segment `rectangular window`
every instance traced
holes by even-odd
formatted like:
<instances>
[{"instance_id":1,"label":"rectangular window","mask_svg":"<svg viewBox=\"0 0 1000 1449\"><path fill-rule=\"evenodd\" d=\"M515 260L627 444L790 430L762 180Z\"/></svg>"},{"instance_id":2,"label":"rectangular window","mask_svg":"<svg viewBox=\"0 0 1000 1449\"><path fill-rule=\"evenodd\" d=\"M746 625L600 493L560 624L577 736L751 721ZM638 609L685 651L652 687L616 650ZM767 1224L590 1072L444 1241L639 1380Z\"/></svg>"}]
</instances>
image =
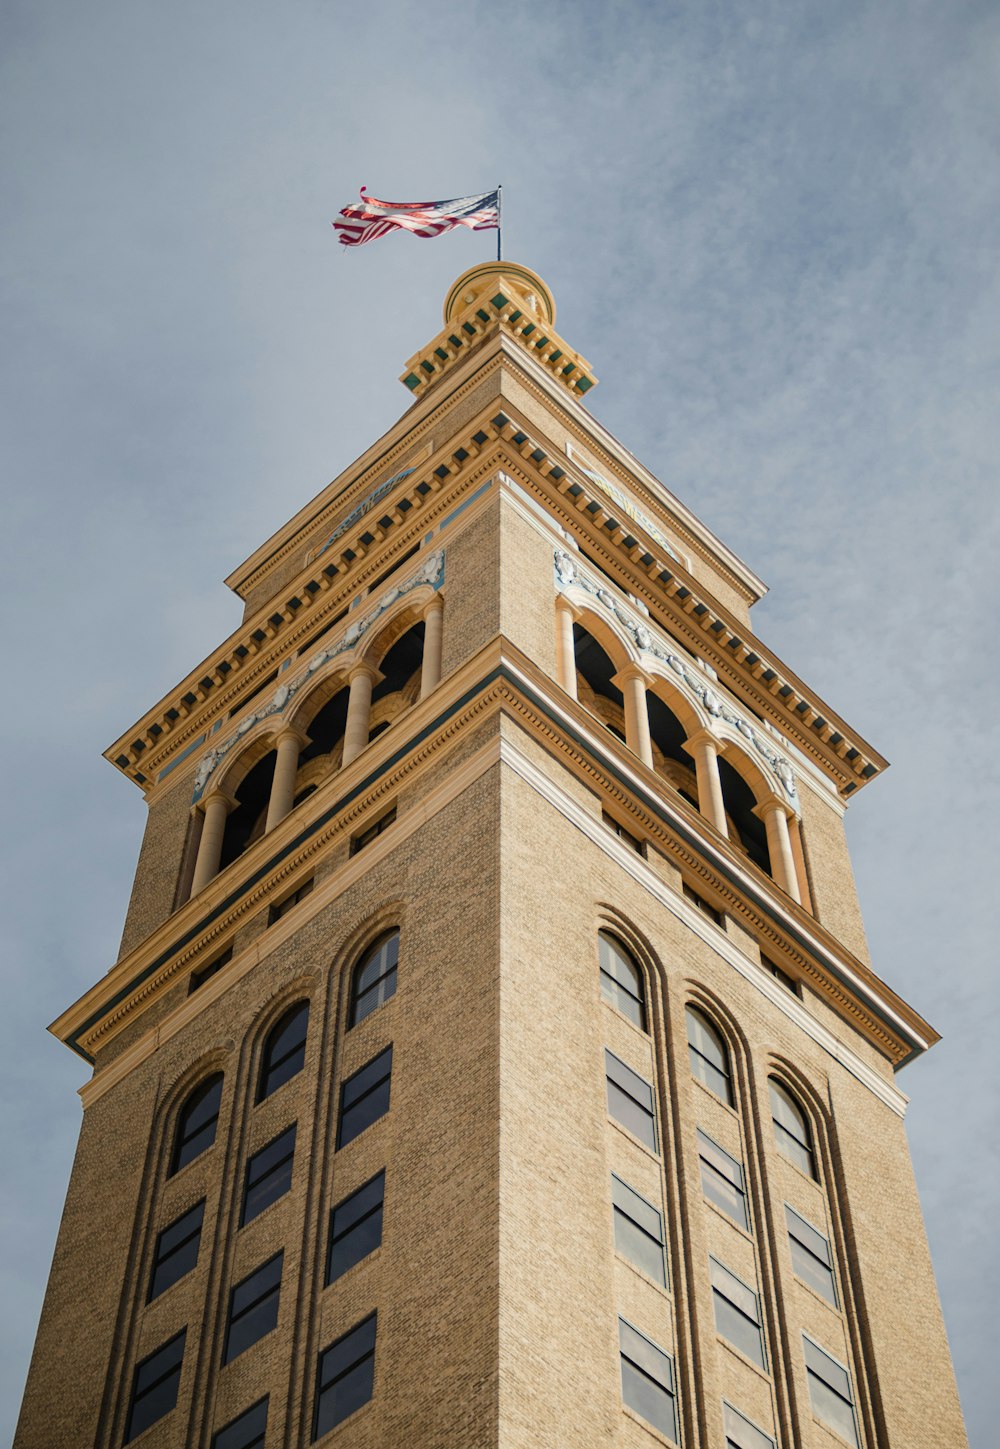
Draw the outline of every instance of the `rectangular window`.
<instances>
[{"instance_id":1,"label":"rectangular window","mask_svg":"<svg viewBox=\"0 0 1000 1449\"><path fill-rule=\"evenodd\" d=\"M279 903L270 907L268 914L268 926L273 925L292 909L302 900L310 894L314 886L314 878L309 878L295 891Z\"/></svg>"},{"instance_id":2,"label":"rectangular window","mask_svg":"<svg viewBox=\"0 0 1000 1449\"><path fill-rule=\"evenodd\" d=\"M734 1159L699 1129L697 1133L703 1194L745 1230L750 1231L743 1170L741 1163Z\"/></svg>"},{"instance_id":3,"label":"rectangular window","mask_svg":"<svg viewBox=\"0 0 1000 1449\"><path fill-rule=\"evenodd\" d=\"M223 1428L216 1432L211 1441L211 1449L264 1449L268 1410L268 1398L265 1397Z\"/></svg>"},{"instance_id":4,"label":"rectangular window","mask_svg":"<svg viewBox=\"0 0 1000 1449\"><path fill-rule=\"evenodd\" d=\"M373 1391L376 1332L376 1314L372 1314L327 1348L319 1357L313 1439L318 1439L371 1399Z\"/></svg>"},{"instance_id":5,"label":"rectangular window","mask_svg":"<svg viewBox=\"0 0 1000 1449\"><path fill-rule=\"evenodd\" d=\"M639 854L645 856L646 852L644 843L632 834L622 825L606 812L602 812L602 822L608 828L630 848Z\"/></svg>"},{"instance_id":6,"label":"rectangular window","mask_svg":"<svg viewBox=\"0 0 1000 1449\"><path fill-rule=\"evenodd\" d=\"M655 1152L657 1148L654 1099L651 1085L629 1068L605 1048L608 1113Z\"/></svg>"},{"instance_id":7,"label":"rectangular window","mask_svg":"<svg viewBox=\"0 0 1000 1449\"><path fill-rule=\"evenodd\" d=\"M346 1145L389 1110L392 1060L392 1047L390 1046L342 1083L336 1145L338 1149Z\"/></svg>"},{"instance_id":8,"label":"rectangular window","mask_svg":"<svg viewBox=\"0 0 1000 1449\"><path fill-rule=\"evenodd\" d=\"M181 1374L186 1332L186 1328L138 1364L135 1370L124 1439L127 1444L151 1425L171 1411L176 1405Z\"/></svg>"},{"instance_id":9,"label":"rectangular window","mask_svg":"<svg viewBox=\"0 0 1000 1449\"><path fill-rule=\"evenodd\" d=\"M663 1221L660 1212L618 1177L612 1174L612 1192L615 1244L617 1250L650 1278L662 1286L666 1286L666 1269L664 1247Z\"/></svg>"},{"instance_id":10,"label":"rectangular window","mask_svg":"<svg viewBox=\"0 0 1000 1449\"><path fill-rule=\"evenodd\" d=\"M775 1449L775 1441L733 1407L724 1401L723 1408L726 1449Z\"/></svg>"},{"instance_id":11,"label":"rectangular window","mask_svg":"<svg viewBox=\"0 0 1000 1449\"><path fill-rule=\"evenodd\" d=\"M785 1210L793 1269L796 1275L822 1296L833 1306L838 1307L833 1261L829 1241L786 1203Z\"/></svg>"},{"instance_id":12,"label":"rectangular window","mask_svg":"<svg viewBox=\"0 0 1000 1449\"><path fill-rule=\"evenodd\" d=\"M763 1369L766 1365L758 1296L715 1259L709 1259L716 1327L720 1335Z\"/></svg>"},{"instance_id":13,"label":"rectangular window","mask_svg":"<svg viewBox=\"0 0 1000 1449\"><path fill-rule=\"evenodd\" d=\"M247 1164L240 1223L241 1228L290 1190L296 1137L296 1124L293 1124L250 1158Z\"/></svg>"},{"instance_id":14,"label":"rectangular window","mask_svg":"<svg viewBox=\"0 0 1000 1449\"><path fill-rule=\"evenodd\" d=\"M700 911L717 925L721 927L723 923L722 913L712 906L690 886L685 882L681 885L684 897Z\"/></svg>"},{"instance_id":15,"label":"rectangular window","mask_svg":"<svg viewBox=\"0 0 1000 1449\"><path fill-rule=\"evenodd\" d=\"M283 1257L282 1250L232 1289L222 1362L228 1363L276 1327L278 1314Z\"/></svg>"},{"instance_id":16,"label":"rectangular window","mask_svg":"<svg viewBox=\"0 0 1000 1449\"><path fill-rule=\"evenodd\" d=\"M846 1369L804 1334L803 1343L812 1409L819 1419L855 1449L859 1449L859 1444L850 1376Z\"/></svg>"},{"instance_id":17,"label":"rectangular window","mask_svg":"<svg viewBox=\"0 0 1000 1449\"><path fill-rule=\"evenodd\" d=\"M334 1207L331 1213L326 1283L331 1283L377 1248L381 1244L384 1197L384 1175L383 1171Z\"/></svg>"},{"instance_id":18,"label":"rectangular window","mask_svg":"<svg viewBox=\"0 0 1000 1449\"><path fill-rule=\"evenodd\" d=\"M623 1319L619 1318L620 1358L623 1402L643 1419L674 1442L678 1441L672 1359L666 1353Z\"/></svg>"},{"instance_id":19,"label":"rectangular window","mask_svg":"<svg viewBox=\"0 0 1000 1449\"><path fill-rule=\"evenodd\" d=\"M208 964L191 972L189 979L188 995L192 994L202 986L215 975L232 959L233 949L230 947Z\"/></svg>"},{"instance_id":20,"label":"rectangular window","mask_svg":"<svg viewBox=\"0 0 1000 1449\"><path fill-rule=\"evenodd\" d=\"M801 995L799 983L782 968L762 954L761 963L764 970L770 974L787 990L792 994L797 996Z\"/></svg>"},{"instance_id":21,"label":"rectangular window","mask_svg":"<svg viewBox=\"0 0 1000 1449\"><path fill-rule=\"evenodd\" d=\"M396 807L394 805L376 821L350 838L349 856L352 856L365 847L394 822L396 818Z\"/></svg>"},{"instance_id":22,"label":"rectangular window","mask_svg":"<svg viewBox=\"0 0 1000 1449\"><path fill-rule=\"evenodd\" d=\"M205 1203L203 1199L159 1233L155 1248L147 1302L151 1301L194 1268L198 1257Z\"/></svg>"}]
</instances>

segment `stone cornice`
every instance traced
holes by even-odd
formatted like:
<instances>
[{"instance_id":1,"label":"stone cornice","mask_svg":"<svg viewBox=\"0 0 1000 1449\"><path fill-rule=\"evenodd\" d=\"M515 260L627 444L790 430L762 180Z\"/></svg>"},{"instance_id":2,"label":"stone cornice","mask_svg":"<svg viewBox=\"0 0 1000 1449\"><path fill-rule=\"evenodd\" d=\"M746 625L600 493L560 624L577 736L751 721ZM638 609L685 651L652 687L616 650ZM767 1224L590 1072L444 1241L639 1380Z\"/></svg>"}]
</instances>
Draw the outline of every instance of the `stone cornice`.
<instances>
[{"instance_id":1,"label":"stone cornice","mask_svg":"<svg viewBox=\"0 0 1000 1449\"><path fill-rule=\"evenodd\" d=\"M223 946L247 920L309 873L329 845L437 763L469 729L499 712L508 714L600 797L626 813L649 839L759 939L772 943L831 1007L897 1066L938 1039L930 1027L804 910L793 903L755 867L581 707L562 692L510 643L499 639L481 651L375 741L353 763L333 777L156 930L53 1024L51 1030L74 1049L90 1057L199 961Z\"/></svg>"}]
</instances>

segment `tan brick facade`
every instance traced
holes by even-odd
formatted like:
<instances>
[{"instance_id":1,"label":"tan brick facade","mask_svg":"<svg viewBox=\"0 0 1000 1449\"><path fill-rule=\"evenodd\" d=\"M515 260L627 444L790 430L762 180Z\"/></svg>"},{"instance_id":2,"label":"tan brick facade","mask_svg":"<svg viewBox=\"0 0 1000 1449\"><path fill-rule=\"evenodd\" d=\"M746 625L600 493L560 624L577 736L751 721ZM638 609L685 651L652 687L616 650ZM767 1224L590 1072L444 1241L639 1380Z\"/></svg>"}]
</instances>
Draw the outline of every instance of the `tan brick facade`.
<instances>
[{"instance_id":1,"label":"tan brick facade","mask_svg":"<svg viewBox=\"0 0 1000 1449\"><path fill-rule=\"evenodd\" d=\"M759 582L595 424L558 377L559 339L547 329L543 372L525 325L544 283L504 263L452 322L476 333L397 426L229 579L248 604L245 626L108 753L145 791L150 812L119 961L52 1029L95 1064L15 1449L110 1449L127 1439L137 1366L186 1332L172 1399L131 1442L157 1449L209 1449L216 1433L267 1396L267 1448L312 1443L320 1354L376 1312L373 1388L318 1444L364 1449L638 1449L660 1443L722 1449L728 1404L780 1449L930 1449L957 1449L966 1442L907 1149L895 1069L937 1037L871 970L843 833L844 804L885 762L753 639L747 621ZM565 674L556 607L599 642L623 682L629 661L681 719L697 720L755 794L755 815L727 795L724 831L709 816L686 760L637 754L634 720L618 729L614 685ZM329 1287L324 1284L331 1209L384 1170L382 1241ZM233 1287L282 1252L277 1323L229 1363L221 1362ZM342 1083L392 1045L389 1108L352 1141L336 1147ZM612 1176L645 1202L662 1229L665 1287L616 1242ZM295 1123L290 1186L244 1227L239 1219L250 1158ZM396 994L350 1026L354 965L387 930L400 932ZM252 772L293 724L303 738L291 810L265 824ZM272 1028L299 1001L310 1003L303 1066L261 1101L257 1097ZM148 1302L159 1234L204 1201L197 1262ZM636 1025L602 995L597 934L614 935L637 967L645 1022ZM224 1074L214 1141L171 1172L179 1121L195 1088ZM651 1146L609 1111L605 1051L651 1091ZM623 1388L619 1318L670 1360L669 1388ZM737 1167L746 1229L705 1193L698 1129ZM692 1006L715 1034L730 1084L721 1095L693 1075L686 1028ZM798 1102L813 1169L795 1165L772 1125L771 1077ZM828 1245L820 1292L792 1255L785 1204ZM213 807L240 849L191 894ZM839 1405L817 1389L803 1334L845 1374ZM726 1273L745 1287L738 1334L716 1317ZM412 653L443 599L441 667ZM356 759L344 745L368 689L375 690ZM779 825L754 825L779 809L791 849L781 865Z\"/></svg>"}]
</instances>

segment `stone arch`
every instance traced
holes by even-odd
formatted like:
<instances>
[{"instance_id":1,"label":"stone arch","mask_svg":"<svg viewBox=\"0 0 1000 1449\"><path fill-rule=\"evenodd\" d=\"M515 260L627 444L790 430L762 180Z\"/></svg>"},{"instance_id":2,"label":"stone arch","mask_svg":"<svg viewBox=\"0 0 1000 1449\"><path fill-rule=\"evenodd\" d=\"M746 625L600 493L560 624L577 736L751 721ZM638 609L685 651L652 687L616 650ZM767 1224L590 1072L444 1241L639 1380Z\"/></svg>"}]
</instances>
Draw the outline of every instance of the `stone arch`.
<instances>
[{"instance_id":1,"label":"stone arch","mask_svg":"<svg viewBox=\"0 0 1000 1449\"><path fill-rule=\"evenodd\" d=\"M256 1106L263 1055L271 1034L288 1012L301 1001L309 1004L310 1017L307 1035L307 1054L314 1031L313 1010L317 982L315 974L307 974L283 985L265 1004L258 1012L244 1036L244 1048L249 1060L248 1082L250 1086L252 1098Z\"/></svg>"},{"instance_id":2,"label":"stone arch","mask_svg":"<svg viewBox=\"0 0 1000 1449\"><path fill-rule=\"evenodd\" d=\"M329 988L336 1006L336 1035L342 1041L346 1031L349 1011L351 985L355 967L367 950L390 931L399 929L401 958L405 947L406 913L405 903L399 899L383 903L372 911L354 927L338 947L331 958Z\"/></svg>"},{"instance_id":3,"label":"stone arch","mask_svg":"<svg viewBox=\"0 0 1000 1449\"><path fill-rule=\"evenodd\" d=\"M685 798L695 809L700 809L700 799L694 759L686 747L686 741L707 727L699 711L679 688L666 675L651 674L646 698L654 770Z\"/></svg>"},{"instance_id":4,"label":"stone arch","mask_svg":"<svg viewBox=\"0 0 1000 1449\"><path fill-rule=\"evenodd\" d=\"M768 779L751 755L734 742L730 742L718 762L721 788L731 843L745 853L766 875L775 876L765 823L757 811L769 802L780 800Z\"/></svg>"},{"instance_id":5,"label":"stone arch","mask_svg":"<svg viewBox=\"0 0 1000 1449\"><path fill-rule=\"evenodd\" d=\"M589 595L575 595L565 595L572 605L575 624L598 643L614 664L616 673L630 663L639 664L640 657L630 636L618 622L593 604Z\"/></svg>"}]
</instances>

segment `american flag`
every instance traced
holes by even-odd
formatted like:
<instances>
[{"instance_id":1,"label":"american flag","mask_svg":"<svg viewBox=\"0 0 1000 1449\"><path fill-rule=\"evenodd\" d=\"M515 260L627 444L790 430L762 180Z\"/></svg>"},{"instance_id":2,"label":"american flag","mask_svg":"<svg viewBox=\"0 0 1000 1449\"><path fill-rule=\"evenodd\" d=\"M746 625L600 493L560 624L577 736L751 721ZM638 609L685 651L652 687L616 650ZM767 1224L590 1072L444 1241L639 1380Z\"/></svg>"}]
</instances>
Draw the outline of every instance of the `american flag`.
<instances>
[{"instance_id":1,"label":"american flag","mask_svg":"<svg viewBox=\"0 0 1000 1449\"><path fill-rule=\"evenodd\" d=\"M499 191L452 199L423 202L386 202L368 196L362 186L360 201L344 207L333 224L342 245L357 246L378 238L392 230L405 229L421 237L432 237L458 226L464 226L476 231L499 228Z\"/></svg>"}]
</instances>

